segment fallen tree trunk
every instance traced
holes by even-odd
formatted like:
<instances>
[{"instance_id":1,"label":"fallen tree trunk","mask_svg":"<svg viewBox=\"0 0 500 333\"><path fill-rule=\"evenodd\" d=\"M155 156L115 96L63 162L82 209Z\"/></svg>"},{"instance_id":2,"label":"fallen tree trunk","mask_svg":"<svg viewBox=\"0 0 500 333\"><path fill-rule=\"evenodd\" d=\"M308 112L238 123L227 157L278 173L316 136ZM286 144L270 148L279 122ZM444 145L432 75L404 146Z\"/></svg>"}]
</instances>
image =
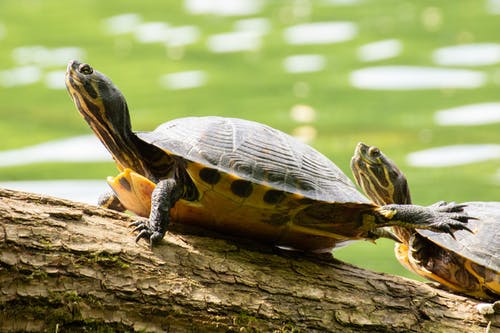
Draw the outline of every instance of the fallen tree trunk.
<instances>
[{"instance_id":1,"label":"fallen tree trunk","mask_svg":"<svg viewBox=\"0 0 500 333\"><path fill-rule=\"evenodd\" d=\"M278 251L262 245L213 237L205 231L180 225L174 226L160 245L152 250L143 242L136 244L127 226L133 220L129 216L96 207L38 195L0 189L0 331L83 331L88 329L127 331L133 330L183 332L252 332L256 331L307 332L484 332L488 323L492 332L500 327L498 316L483 317L476 310L477 301L448 293L421 283L398 277L375 273L336 261L330 257Z\"/></svg>"}]
</instances>

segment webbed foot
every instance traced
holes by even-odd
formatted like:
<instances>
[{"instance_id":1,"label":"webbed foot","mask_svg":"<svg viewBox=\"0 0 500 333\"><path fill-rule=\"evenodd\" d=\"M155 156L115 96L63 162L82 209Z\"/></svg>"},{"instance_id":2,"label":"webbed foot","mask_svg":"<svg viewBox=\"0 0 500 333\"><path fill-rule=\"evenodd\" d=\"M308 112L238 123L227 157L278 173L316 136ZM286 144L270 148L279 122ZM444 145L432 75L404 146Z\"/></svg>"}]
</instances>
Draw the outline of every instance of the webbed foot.
<instances>
[{"instance_id":1,"label":"webbed foot","mask_svg":"<svg viewBox=\"0 0 500 333\"><path fill-rule=\"evenodd\" d=\"M467 205L451 203L440 202L427 207L412 205L387 205L382 207L382 212L391 218L391 224L406 227L420 229L425 229L437 232L448 233L454 238L453 232L461 230L465 230L472 232L467 226L468 221L475 218L468 215L462 209Z\"/></svg>"},{"instance_id":2,"label":"webbed foot","mask_svg":"<svg viewBox=\"0 0 500 333\"><path fill-rule=\"evenodd\" d=\"M449 233L455 239L453 232L460 230L466 230L472 233L472 232L467 226L468 221L475 218L470 216L466 214L463 210L466 205L462 204L457 204L453 202L449 203L443 202L439 202L435 204L428 207L434 210L434 216L433 221L429 223L428 228L433 231Z\"/></svg>"}]
</instances>

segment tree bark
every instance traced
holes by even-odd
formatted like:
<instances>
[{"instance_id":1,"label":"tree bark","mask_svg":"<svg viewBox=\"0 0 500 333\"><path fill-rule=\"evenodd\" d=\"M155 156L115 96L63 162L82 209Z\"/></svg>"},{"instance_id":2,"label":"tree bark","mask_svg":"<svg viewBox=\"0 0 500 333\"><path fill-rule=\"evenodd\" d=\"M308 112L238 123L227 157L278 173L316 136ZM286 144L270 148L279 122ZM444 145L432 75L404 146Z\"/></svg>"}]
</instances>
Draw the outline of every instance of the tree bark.
<instances>
[{"instance_id":1,"label":"tree bark","mask_svg":"<svg viewBox=\"0 0 500 333\"><path fill-rule=\"evenodd\" d=\"M334 260L329 256L287 252L247 241L219 237L207 231L181 225L174 225L161 244L152 250L143 241L136 244L128 226L134 217L96 207L38 195L0 189L0 331L129 331L134 330L180 332L415 332L485 332L488 324L491 333L500 328L498 315L482 316L475 308L479 301L451 294L423 283L365 270Z\"/></svg>"}]
</instances>

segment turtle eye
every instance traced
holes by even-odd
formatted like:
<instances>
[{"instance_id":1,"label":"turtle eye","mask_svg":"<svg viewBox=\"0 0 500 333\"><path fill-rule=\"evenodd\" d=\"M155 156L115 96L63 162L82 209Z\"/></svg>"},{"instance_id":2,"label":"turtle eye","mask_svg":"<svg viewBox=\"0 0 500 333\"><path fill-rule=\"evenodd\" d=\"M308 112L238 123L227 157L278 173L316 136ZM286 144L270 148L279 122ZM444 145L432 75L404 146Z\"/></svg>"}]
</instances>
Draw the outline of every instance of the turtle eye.
<instances>
[{"instance_id":1,"label":"turtle eye","mask_svg":"<svg viewBox=\"0 0 500 333\"><path fill-rule=\"evenodd\" d=\"M86 75L89 75L93 73L93 69L90 65L86 64L81 64L79 67L79 72Z\"/></svg>"},{"instance_id":2,"label":"turtle eye","mask_svg":"<svg viewBox=\"0 0 500 333\"><path fill-rule=\"evenodd\" d=\"M380 155L380 150L376 147L373 146L369 148L368 152L371 157L378 158Z\"/></svg>"}]
</instances>

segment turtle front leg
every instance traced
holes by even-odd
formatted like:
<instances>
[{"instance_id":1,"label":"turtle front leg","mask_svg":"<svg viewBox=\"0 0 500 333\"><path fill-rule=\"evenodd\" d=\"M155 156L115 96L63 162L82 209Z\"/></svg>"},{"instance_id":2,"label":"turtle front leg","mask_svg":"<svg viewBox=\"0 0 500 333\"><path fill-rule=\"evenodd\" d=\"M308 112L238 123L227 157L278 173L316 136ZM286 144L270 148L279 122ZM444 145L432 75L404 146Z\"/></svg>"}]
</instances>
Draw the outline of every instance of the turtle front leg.
<instances>
[{"instance_id":1,"label":"turtle front leg","mask_svg":"<svg viewBox=\"0 0 500 333\"><path fill-rule=\"evenodd\" d=\"M126 209L112 190L104 193L99 197L98 201L98 205L101 207L117 211L122 212L126 211Z\"/></svg>"},{"instance_id":2,"label":"turtle front leg","mask_svg":"<svg viewBox=\"0 0 500 333\"><path fill-rule=\"evenodd\" d=\"M387 218L388 225L395 226L400 226L415 229L426 229L438 232L448 233L454 238L453 232L460 230L465 230L472 232L466 225L468 221L475 218L467 215L463 210L465 205L441 202L430 206L425 207L414 205L403 205L393 204L382 206L378 211Z\"/></svg>"},{"instance_id":3,"label":"turtle front leg","mask_svg":"<svg viewBox=\"0 0 500 333\"><path fill-rule=\"evenodd\" d=\"M177 181L172 178L169 179L161 180L156 186L152 193L151 200L151 212L148 220L141 220L131 223L131 226L135 227L134 232L139 232L136 238L136 242L143 238L148 241L152 247L164 238L170 219L170 210L180 198L182 195L182 187L177 185Z\"/></svg>"}]
</instances>

